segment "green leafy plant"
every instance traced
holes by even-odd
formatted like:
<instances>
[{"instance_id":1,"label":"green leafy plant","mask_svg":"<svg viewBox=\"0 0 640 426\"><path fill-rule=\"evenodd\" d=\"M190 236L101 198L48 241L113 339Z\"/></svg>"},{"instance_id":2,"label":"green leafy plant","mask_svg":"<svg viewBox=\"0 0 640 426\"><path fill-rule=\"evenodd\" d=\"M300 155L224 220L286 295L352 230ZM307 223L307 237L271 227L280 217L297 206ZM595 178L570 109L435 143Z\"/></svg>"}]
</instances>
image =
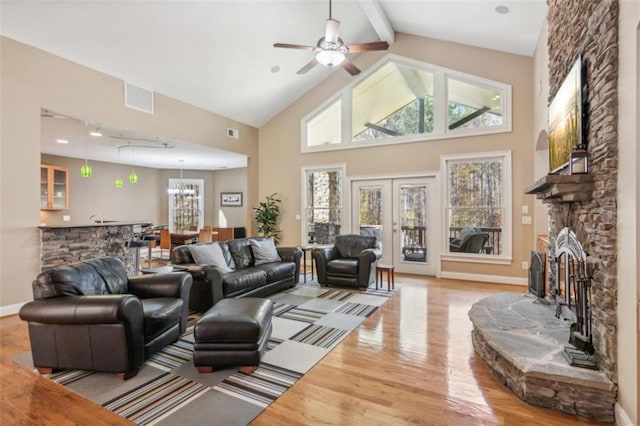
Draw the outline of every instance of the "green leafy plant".
<instances>
[{"instance_id":1,"label":"green leafy plant","mask_svg":"<svg viewBox=\"0 0 640 426\"><path fill-rule=\"evenodd\" d=\"M255 219L258 225L257 230L259 234L267 238L272 238L276 244L280 241L280 232L277 228L277 224L280 214L280 206L281 200L276 197L276 193L266 196L266 201L259 202L258 207L253 208L255 215Z\"/></svg>"}]
</instances>

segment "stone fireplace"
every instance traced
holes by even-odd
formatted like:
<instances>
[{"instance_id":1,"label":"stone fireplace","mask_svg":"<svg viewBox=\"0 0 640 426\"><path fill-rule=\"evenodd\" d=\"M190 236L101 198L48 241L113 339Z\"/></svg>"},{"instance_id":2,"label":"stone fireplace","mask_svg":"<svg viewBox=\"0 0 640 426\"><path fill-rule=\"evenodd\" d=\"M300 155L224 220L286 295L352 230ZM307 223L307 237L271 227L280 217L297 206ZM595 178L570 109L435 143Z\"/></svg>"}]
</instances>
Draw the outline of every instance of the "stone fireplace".
<instances>
[{"instance_id":1,"label":"stone fireplace","mask_svg":"<svg viewBox=\"0 0 640 426\"><path fill-rule=\"evenodd\" d=\"M525 298L520 295L500 295L478 302L469 313L474 325L473 340L476 351L489 365L497 376L526 402L613 423L617 388L617 267L616 250L618 135L617 131L618 29L618 0L548 0L549 101L553 98L567 73L578 56L583 56L588 89L585 137L589 162L589 174L555 174L544 177L527 188L526 193L534 194L548 206L549 224L547 256L552 261L558 258L556 242L565 228L570 229L586 254L579 265L567 263L559 268L552 262L547 278L551 296L547 296L547 301L573 299L576 304L579 295L564 286L568 276L558 277L558 272L577 267L589 284L589 329L580 331L587 334L598 370L570 366L560 354L575 329L562 318L555 318L556 305L541 303L533 297Z\"/></svg>"}]
</instances>

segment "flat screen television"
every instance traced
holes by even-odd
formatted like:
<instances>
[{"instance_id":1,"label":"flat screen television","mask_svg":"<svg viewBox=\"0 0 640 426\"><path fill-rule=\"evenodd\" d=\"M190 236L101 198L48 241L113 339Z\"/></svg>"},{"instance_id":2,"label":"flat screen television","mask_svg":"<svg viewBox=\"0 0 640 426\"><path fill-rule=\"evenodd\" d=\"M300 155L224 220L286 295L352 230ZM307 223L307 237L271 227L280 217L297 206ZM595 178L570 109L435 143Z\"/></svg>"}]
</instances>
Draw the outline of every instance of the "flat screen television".
<instances>
[{"instance_id":1,"label":"flat screen television","mask_svg":"<svg viewBox=\"0 0 640 426\"><path fill-rule=\"evenodd\" d=\"M575 146L582 145L586 146L586 105L587 89L585 75L585 68L581 55L576 61L553 98L548 109L549 147L549 167L550 173L557 173L562 170L568 165L569 157Z\"/></svg>"}]
</instances>

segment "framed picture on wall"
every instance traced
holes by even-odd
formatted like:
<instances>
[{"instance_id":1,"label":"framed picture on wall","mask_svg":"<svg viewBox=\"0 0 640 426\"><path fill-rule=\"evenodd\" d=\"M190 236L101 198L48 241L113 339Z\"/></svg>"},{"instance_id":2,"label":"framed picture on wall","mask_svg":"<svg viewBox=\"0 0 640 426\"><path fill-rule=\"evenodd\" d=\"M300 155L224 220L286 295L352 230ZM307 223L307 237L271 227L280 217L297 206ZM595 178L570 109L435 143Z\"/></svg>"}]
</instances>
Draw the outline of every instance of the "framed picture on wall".
<instances>
[{"instance_id":1,"label":"framed picture on wall","mask_svg":"<svg viewBox=\"0 0 640 426\"><path fill-rule=\"evenodd\" d=\"M243 205L243 196L242 192L221 192L221 201L220 203L222 207L239 207Z\"/></svg>"}]
</instances>

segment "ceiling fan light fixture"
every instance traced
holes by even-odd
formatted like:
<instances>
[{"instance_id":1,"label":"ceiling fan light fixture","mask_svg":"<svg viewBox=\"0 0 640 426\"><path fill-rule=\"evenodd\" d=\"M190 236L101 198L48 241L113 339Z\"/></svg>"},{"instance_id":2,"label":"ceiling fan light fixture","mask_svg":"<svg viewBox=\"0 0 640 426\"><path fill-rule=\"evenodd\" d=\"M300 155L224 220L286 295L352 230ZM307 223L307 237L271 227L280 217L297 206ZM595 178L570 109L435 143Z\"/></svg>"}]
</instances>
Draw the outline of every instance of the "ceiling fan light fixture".
<instances>
[{"instance_id":1,"label":"ceiling fan light fixture","mask_svg":"<svg viewBox=\"0 0 640 426\"><path fill-rule=\"evenodd\" d=\"M328 67L331 67L339 65L344 61L345 57L344 53L337 50L321 50L316 56L316 60L321 64Z\"/></svg>"}]
</instances>

